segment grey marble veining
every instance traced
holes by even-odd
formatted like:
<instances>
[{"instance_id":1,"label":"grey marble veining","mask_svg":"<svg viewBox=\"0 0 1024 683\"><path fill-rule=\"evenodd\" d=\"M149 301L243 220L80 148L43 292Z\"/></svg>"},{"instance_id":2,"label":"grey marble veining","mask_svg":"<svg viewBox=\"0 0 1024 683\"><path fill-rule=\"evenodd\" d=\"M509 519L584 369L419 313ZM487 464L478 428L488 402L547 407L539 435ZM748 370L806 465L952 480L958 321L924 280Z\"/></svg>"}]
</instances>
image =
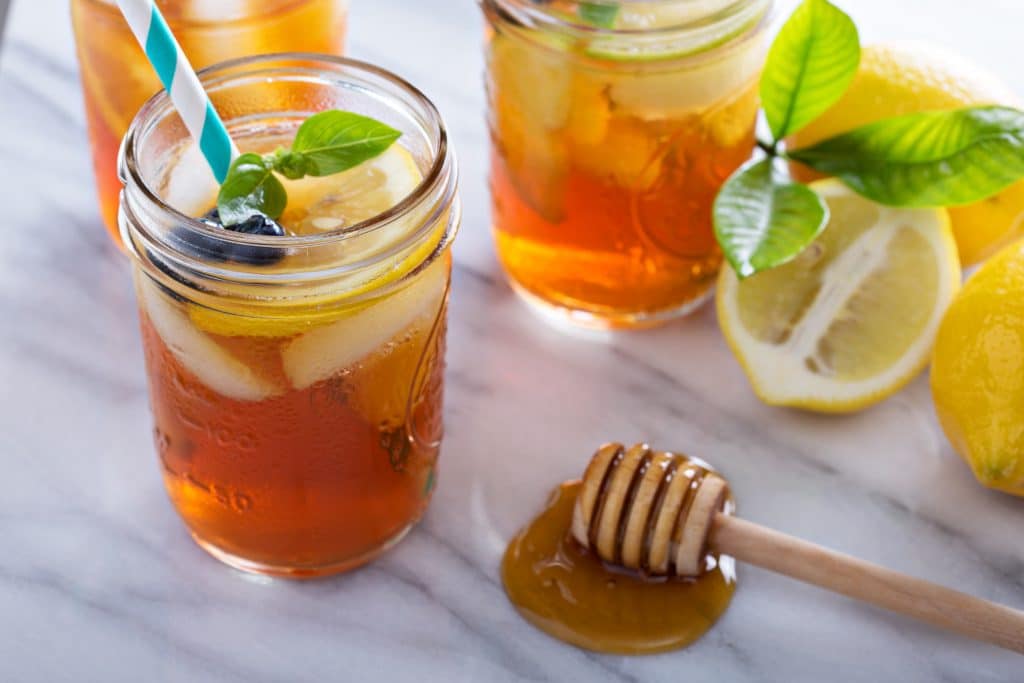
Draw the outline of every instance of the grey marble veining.
<instances>
[{"instance_id":1,"label":"grey marble veining","mask_svg":"<svg viewBox=\"0 0 1024 683\"><path fill-rule=\"evenodd\" d=\"M496 572L505 543L560 479L575 476L598 441L643 439L710 459L729 477L747 518L990 599L1024 608L1024 501L983 490L947 445L934 419L925 377L879 407L855 416L830 418L768 408L756 401L722 340L710 307L667 328L641 333L568 336L543 324L517 302L499 274L489 238L479 12L469 0L354 0L349 53L395 70L425 89L447 118L461 162L465 220L458 241L451 321L445 440L439 489L424 523L380 562L340 578L304 583L261 580L224 568L193 545L164 496L151 443L144 377L127 265L108 241L96 213L67 5L59 0L16 0L10 10L0 60L0 199L4 212L0 257L0 681L578 681L1024 681L1024 658L934 630L753 568L743 567L735 601L718 626L685 652L642 658L599 656L562 645L526 625L506 602ZM988 64L1024 93L1024 73L1016 68L1024 6L1014 0L960 2L859 0L843 3L856 17L866 40L928 38Z\"/></svg>"}]
</instances>

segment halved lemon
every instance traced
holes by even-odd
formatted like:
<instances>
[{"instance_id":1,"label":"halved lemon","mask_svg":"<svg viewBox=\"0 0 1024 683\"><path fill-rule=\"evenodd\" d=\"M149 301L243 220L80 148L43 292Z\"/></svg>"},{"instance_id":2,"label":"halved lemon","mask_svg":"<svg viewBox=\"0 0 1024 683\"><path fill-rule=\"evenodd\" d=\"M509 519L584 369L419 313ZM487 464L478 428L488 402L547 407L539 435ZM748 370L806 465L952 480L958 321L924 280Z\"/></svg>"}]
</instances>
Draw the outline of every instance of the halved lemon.
<instances>
[{"instance_id":1,"label":"halved lemon","mask_svg":"<svg viewBox=\"0 0 1024 683\"><path fill-rule=\"evenodd\" d=\"M759 397L768 404L799 407L822 412L849 412L872 405L900 389L926 366L943 313L960 287L960 266L947 212L943 209L899 209L882 206L860 196L836 180L824 180L811 185L828 203L831 219L821 236L792 262L740 281L731 268L724 268L718 282L717 309L721 329Z\"/></svg>"},{"instance_id":2,"label":"halved lemon","mask_svg":"<svg viewBox=\"0 0 1024 683\"><path fill-rule=\"evenodd\" d=\"M196 296L197 303L189 307L189 315L193 323L204 331L224 336L288 337L356 313L367 305L344 303L400 279L423 261L436 246L447 221L438 221L438 233L407 252L325 286L323 293L314 293L298 305L274 307L226 301L219 297ZM423 176L410 153L396 144L382 154L340 174L285 182L288 193L288 206L280 221L290 232L307 235L335 230L354 225L384 212L400 202L415 189ZM420 228L419 217L411 215L375 230L338 243L338 262L356 262L400 241L404 234Z\"/></svg>"}]
</instances>

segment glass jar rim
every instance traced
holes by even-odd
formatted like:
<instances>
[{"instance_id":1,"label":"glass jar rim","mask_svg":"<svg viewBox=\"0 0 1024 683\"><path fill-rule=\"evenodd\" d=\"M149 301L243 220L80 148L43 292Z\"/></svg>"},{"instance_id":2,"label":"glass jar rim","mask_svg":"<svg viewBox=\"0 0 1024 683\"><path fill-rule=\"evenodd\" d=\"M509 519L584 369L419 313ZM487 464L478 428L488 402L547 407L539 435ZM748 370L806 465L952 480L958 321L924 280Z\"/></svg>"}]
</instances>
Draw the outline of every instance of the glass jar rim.
<instances>
[{"instance_id":1,"label":"glass jar rim","mask_svg":"<svg viewBox=\"0 0 1024 683\"><path fill-rule=\"evenodd\" d=\"M208 91L217 86L241 78L268 77L268 72L293 73L301 68L294 66L280 66L280 62L301 62L353 69L384 81L410 98L421 110L433 130L433 157L429 168L415 188L399 202L382 213L350 226L314 235L296 236L259 236L216 229L179 210L164 200L145 178L139 166L137 155L138 140L149 128L175 109L166 90L157 92L139 109L123 139L118 156L118 176L126 188L129 182L142 193L144 200L170 221L204 236L228 243L284 249L315 248L362 236L391 224L408 215L426 199L446 180L451 164L447 130L435 105L418 88L394 73L363 61L339 56L302 52L284 52L242 57L219 62L198 71L200 80ZM247 67L265 65L264 69L247 69ZM312 69L307 65L300 70L308 72Z\"/></svg>"},{"instance_id":2,"label":"glass jar rim","mask_svg":"<svg viewBox=\"0 0 1024 683\"><path fill-rule=\"evenodd\" d=\"M609 37L628 40L629 38L670 39L704 31L735 19L753 6L761 5L770 6L774 0L727 0L722 7L681 23L651 28L618 28L593 25L580 20L575 20L570 16L557 14L546 10L533 0L481 0L483 4L498 7L525 24L551 28L585 38ZM700 2L702 0L588 0L588 4L610 6L648 5L677 6Z\"/></svg>"}]
</instances>

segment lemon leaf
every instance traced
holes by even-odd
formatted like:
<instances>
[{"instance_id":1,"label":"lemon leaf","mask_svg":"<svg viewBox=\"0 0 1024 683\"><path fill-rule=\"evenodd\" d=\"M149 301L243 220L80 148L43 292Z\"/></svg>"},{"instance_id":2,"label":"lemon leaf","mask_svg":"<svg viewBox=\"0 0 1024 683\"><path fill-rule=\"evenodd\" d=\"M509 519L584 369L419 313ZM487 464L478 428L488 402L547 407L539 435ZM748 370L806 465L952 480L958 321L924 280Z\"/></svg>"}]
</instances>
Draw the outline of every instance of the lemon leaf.
<instances>
[{"instance_id":1,"label":"lemon leaf","mask_svg":"<svg viewBox=\"0 0 1024 683\"><path fill-rule=\"evenodd\" d=\"M760 93L766 117L775 140L780 140L804 127L838 101L856 75L860 57L858 30L850 17L826 0L804 0L783 26L768 53L760 84Z\"/></svg>"},{"instance_id":2,"label":"lemon leaf","mask_svg":"<svg viewBox=\"0 0 1024 683\"><path fill-rule=\"evenodd\" d=\"M1024 112L1006 107L987 106L947 111L916 113L882 120L826 140L810 147L789 152L788 156L824 173L836 176L857 192L882 204L909 207L935 207L971 204L997 193L1024 176Z\"/></svg>"},{"instance_id":3,"label":"lemon leaf","mask_svg":"<svg viewBox=\"0 0 1024 683\"><path fill-rule=\"evenodd\" d=\"M744 278L757 272L783 264L795 257L818 236L828 222L828 209L824 201L809 187L792 181L784 163L777 159L767 158L746 165L730 177L719 192L713 207L714 229L715 235L727 259L739 277Z\"/></svg>"},{"instance_id":4,"label":"lemon leaf","mask_svg":"<svg viewBox=\"0 0 1024 683\"><path fill-rule=\"evenodd\" d=\"M218 193L217 204L220 219L225 226L241 223L254 215L261 213L271 218L277 219L284 210L287 200L286 191L262 156L254 153L247 153L239 156L231 165L224 181Z\"/></svg>"},{"instance_id":5,"label":"lemon leaf","mask_svg":"<svg viewBox=\"0 0 1024 683\"><path fill-rule=\"evenodd\" d=\"M305 173L315 176L326 176L346 170L382 153L401 136L401 132L377 120L348 111L331 110L318 113L305 120L299 128L291 148L291 153L302 155Z\"/></svg>"}]
</instances>

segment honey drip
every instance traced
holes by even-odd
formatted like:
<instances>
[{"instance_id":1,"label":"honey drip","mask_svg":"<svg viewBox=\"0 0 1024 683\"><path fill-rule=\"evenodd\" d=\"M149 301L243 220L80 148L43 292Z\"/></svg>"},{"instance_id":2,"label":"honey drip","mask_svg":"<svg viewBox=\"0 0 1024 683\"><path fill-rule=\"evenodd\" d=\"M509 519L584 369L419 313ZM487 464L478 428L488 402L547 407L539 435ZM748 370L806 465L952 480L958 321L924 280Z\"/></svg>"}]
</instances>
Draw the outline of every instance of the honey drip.
<instances>
[{"instance_id":1,"label":"honey drip","mask_svg":"<svg viewBox=\"0 0 1024 683\"><path fill-rule=\"evenodd\" d=\"M579 647L600 652L620 654L649 654L685 647L700 638L718 619L730 603L736 584L735 564L732 558L707 556L706 573L697 578L653 578L607 566L591 551L581 547L569 534L574 505L580 489L580 482L569 482L558 487L539 516L511 540L503 560L502 577L508 598L528 621L548 634Z\"/></svg>"}]
</instances>

